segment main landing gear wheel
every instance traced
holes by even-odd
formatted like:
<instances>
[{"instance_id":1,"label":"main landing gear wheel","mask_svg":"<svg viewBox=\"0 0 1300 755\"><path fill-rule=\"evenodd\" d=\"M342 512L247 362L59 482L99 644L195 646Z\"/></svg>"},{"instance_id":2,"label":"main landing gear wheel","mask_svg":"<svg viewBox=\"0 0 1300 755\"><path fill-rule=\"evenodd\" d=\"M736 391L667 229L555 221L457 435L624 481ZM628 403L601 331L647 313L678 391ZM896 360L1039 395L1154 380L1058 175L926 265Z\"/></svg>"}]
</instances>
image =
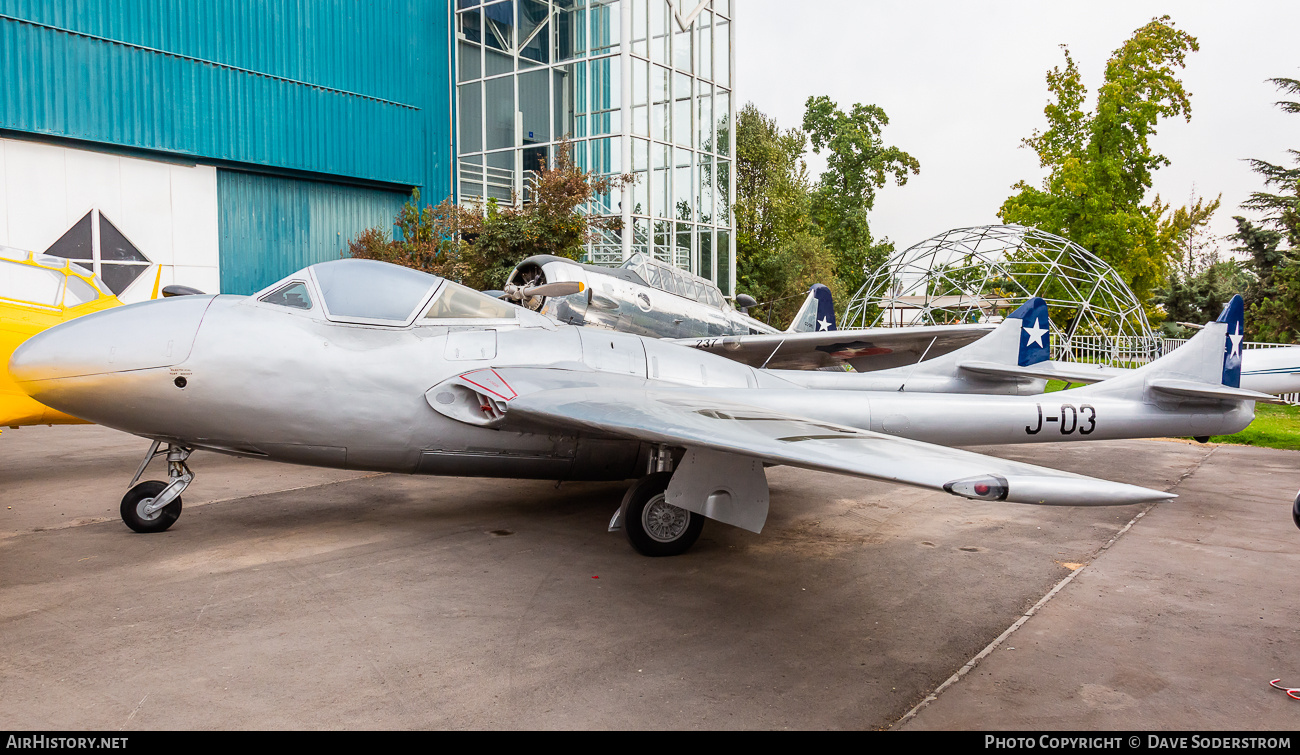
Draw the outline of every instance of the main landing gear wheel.
<instances>
[{"instance_id":1,"label":"main landing gear wheel","mask_svg":"<svg viewBox=\"0 0 1300 755\"><path fill-rule=\"evenodd\" d=\"M146 481L133 486L122 499L120 513L125 524L137 533L150 533L166 531L181 515L182 499L178 495L172 502L160 509L149 511L150 506L169 484L161 481Z\"/></svg>"},{"instance_id":2,"label":"main landing gear wheel","mask_svg":"<svg viewBox=\"0 0 1300 755\"><path fill-rule=\"evenodd\" d=\"M672 476L671 472L660 472L644 477L634 484L625 497L623 528L632 547L643 555L655 557L680 555L690 548L700 536L705 520L703 516L667 503L665 499L666 488Z\"/></svg>"},{"instance_id":3,"label":"main landing gear wheel","mask_svg":"<svg viewBox=\"0 0 1300 755\"><path fill-rule=\"evenodd\" d=\"M1292 516L1293 514L1293 520L1297 527L1300 528L1300 493L1298 493L1293 505Z\"/></svg>"}]
</instances>

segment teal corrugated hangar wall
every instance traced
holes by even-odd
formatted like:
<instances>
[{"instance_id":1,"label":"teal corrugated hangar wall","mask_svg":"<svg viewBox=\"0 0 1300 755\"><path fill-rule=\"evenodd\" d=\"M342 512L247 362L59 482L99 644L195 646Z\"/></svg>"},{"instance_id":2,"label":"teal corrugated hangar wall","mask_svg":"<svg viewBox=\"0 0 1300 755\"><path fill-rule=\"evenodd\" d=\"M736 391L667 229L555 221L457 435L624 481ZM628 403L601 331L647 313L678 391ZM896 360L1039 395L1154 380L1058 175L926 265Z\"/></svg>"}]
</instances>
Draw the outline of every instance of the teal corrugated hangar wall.
<instances>
[{"instance_id":1,"label":"teal corrugated hangar wall","mask_svg":"<svg viewBox=\"0 0 1300 755\"><path fill-rule=\"evenodd\" d=\"M409 196L401 193L222 169L218 174L218 192L222 290L228 293L252 293L310 264L346 256L348 241L367 228L390 223Z\"/></svg>"},{"instance_id":2,"label":"teal corrugated hangar wall","mask_svg":"<svg viewBox=\"0 0 1300 755\"><path fill-rule=\"evenodd\" d=\"M454 162L452 139L449 0L202 0L0 0L0 134L22 138L49 138L217 165L222 290L246 294L305 264L338 257L349 235L370 226L390 229L394 214L413 188L432 203L452 194Z\"/></svg>"}]
</instances>

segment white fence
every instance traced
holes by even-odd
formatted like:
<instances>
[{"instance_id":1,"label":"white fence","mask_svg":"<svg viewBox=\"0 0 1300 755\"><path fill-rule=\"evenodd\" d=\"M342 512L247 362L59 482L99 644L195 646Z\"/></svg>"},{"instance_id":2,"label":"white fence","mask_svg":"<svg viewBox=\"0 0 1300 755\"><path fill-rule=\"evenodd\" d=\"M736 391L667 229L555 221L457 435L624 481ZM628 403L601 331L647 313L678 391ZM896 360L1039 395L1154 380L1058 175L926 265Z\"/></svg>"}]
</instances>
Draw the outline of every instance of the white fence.
<instances>
[{"instance_id":1,"label":"white fence","mask_svg":"<svg viewBox=\"0 0 1300 755\"><path fill-rule=\"evenodd\" d=\"M1131 336L1076 336L1067 341L1059 338L1053 338L1053 360L1099 363L1117 367L1137 368L1172 351L1188 341L1185 339L1151 338ZM1247 350L1285 347L1291 345L1260 342L1243 342L1242 347ZM1292 403L1300 402L1300 394L1288 394L1280 397Z\"/></svg>"}]
</instances>

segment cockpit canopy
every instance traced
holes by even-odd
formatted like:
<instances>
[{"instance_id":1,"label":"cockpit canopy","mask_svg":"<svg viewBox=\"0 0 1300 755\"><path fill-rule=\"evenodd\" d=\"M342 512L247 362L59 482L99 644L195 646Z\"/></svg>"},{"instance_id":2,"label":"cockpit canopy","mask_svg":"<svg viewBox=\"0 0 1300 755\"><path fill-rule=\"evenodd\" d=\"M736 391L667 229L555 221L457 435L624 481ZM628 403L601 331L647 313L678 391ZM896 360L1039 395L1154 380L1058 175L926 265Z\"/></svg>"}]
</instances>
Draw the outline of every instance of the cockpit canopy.
<instances>
[{"instance_id":1,"label":"cockpit canopy","mask_svg":"<svg viewBox=\"0 0 1300 755\"><path fill-rule=\"evenodd\" d=\"M648 258L640 253L635 253L621 265L622 268L634 271L651 287L721 309L726 305L718 287L708 280L655 259Z\"/></svg>"},{"instance_id":2,"label":"cockpit canopy","mask_svg":"<svg viewBox=\"0 0 1300 755\"><path fill-rule=\"evenodd\" d=\"M316 278L328 315L333 319L374 320L392 322L404 322L410 319L415 309L422 304L432 290L443 280L439 277L408 268L369 260L344 259L313 265L310 269Z\"/></svg>"},{"instance_id":3,"label":"cockpit canopy","mask_svg":"<svg viewBox=\"0 0 1300 755\"><path fill-rule=\"evenodd\" d=\"M466 287L427 273L396 265L372 260L344 259L314 265L280 281L255 296L259 302L301 311L313 310L315 295L308 279L313 279L327 319L334 321L394 326L405 325L417 320L421 324L431 324L431 320L492 319L514 319L518 308Z\"/></svg>"},{"instance_id":4,"label":"cockpit canopy","mask_svg":"<svg viewBox=\"0 0 1300 755\"><path fill-rule=\"evenodd\" d=\"M107 287L90 271L66 259L0 246L0 298L50 307L73 307L111 295L106 293Z\"/></svg>"}]
</instances>

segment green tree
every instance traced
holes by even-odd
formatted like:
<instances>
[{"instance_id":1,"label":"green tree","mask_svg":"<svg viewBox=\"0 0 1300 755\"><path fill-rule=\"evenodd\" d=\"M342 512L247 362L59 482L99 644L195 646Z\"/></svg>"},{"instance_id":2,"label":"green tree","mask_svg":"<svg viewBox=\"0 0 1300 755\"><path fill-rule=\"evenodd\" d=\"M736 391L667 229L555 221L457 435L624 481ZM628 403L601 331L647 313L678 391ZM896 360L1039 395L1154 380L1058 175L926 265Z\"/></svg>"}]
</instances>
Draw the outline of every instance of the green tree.
<instances>
[{"instance_id":1,"label":"green tree","mask_svg":"<svg viewBox=\"0 0 1300 755\"><path fill-rule=\"evenodd\" d=\"M1221 205L1222 194L1207 203L1204 198L1192 196L1192 204L1176 209L1161 229L1162 236L1161 243L1171 250L1171 265L1174 270L1190 280L1199 270L1217 259L1217 247L1208 227L1214 215Z\"/></svg>"},{"instance_id":2,"label":"green tree","mask_svg":"<svg viewBox=\"0 0 1300 755\"><path fill-rule=\"evenodd\" d=\"M579 260L595 229L616 230L621 227L621 218L592 216L578 211L579 207L595 197L632 182L632 175L600 176L582 170L572 162L570 145L564 141L556 150L556 166L539 170L528 201L501 208L494 200L477 207L456 206L449 198L435 207L418 210L418 191L400 213L396 222L402 237L391 239L379 229L368 229L349 245L353 257L378 259L419 269L453 279L477 289L502 289L510 272L523 258L544 253Z\"/></svg>"},{"instance_id":3,"label":"green tree","mask_svg":"<svg viewBox=\"0 0 1300 755\"><path fill-rule=\"evenodd\" d=\"M1249 264L1255 277L1245 293L1247 334L1253 340L1290 343L1296 341L1300 324L1300 262L1281 248L1283 232L1257 225L1243 217L1236 216L1238 231L1230 237L1239 243L1234 250L1249 255Z\"/></svg>"},{"instance_id":4,"label":"green tree","mask_svg":"<svg viewBox=\"0 0 1300 755\"><path fill-rule=\"evenodd\" d=\"M1229 299L1236 294L1241 293L1254 283L1254 276L1240 263L1236 259L1214 260L1199 268L1189 275L1178 269L1171 273L1168 285L1156 294L1167 317L1161 328L1167 337L1186 338L1193 334L1193 330L1177 324L1183 322L1199 324L1216 319Z\"/></svg>"},{"instance_id":5,"label":"green tree","mask_svg":"<svg viewBox=\"0 0 1300 755\"><path fill-rule=\"evenodd\" d=\"M873 242L866 214L874 207L876 193L892 175L897 185L905 185L910 174L919 174L919 161L897 147L884 145L881 133L889 121L883 109L875 105L855 104L847 114L826 96L808 97L803 124L815 152L827 151L827 169L821 176L811 198L812 216L835 259L837 279L846 291L855 292L866 281L867 271L882 264L894 247L887 241Z\"/></svg>"},{"instance_id":6,"label":"green tree","mask_svg":"<svg viewBox=\"0 0 1300 755\"><path fill-rule=\"evenodd\" d=\"M1143 204L1154 171L1170 162L1150 147L1160 119L1181 116L1190 121L1190 99L1175 71L1184 67L1187 53L1199 49L1195 38L1176 28L1167 15L1140 27L1108 60L1094 111L1083 111L1086 89L1067 47L1064 68L1053 68L1045 77L1054 99L1044 109L1049 126L1023 142L1038 153L1041 165L1050 172L1040 189L1019 181L998 214L1006 222L1027 225L1066 237L1087 248L1118 270L1141 300L1148 300L1153 289L1165 281L1176 237L1162 216L1167 208L1157 197L1149 204Z\"/></svg>"},{"instance_id":7,"label":"green tree","mask_svg":"<svg viewBox=\"0 0 1300 755\"><path fill-rule=\"evenodd\" d=\"M836 294L842 289L835 280L836 269L829 252L810 216L810 188L803 159L808 139L799 129L783 130L750 102L738 114L736 130L736 200L734 208L737 244L737 288L766 306L751 313L783 328L799 306L800 298L813 283L825 283Z\"/></svg>"},{"instance_id":8,"label":"green tree","mask_svg":"<svg viewBox=\"0 0 1300 755\"><path fill-rule=\"evenodd\" d=\"M1251 168L1262 177L1267 191L1254 192L1242 207L1266 213L1258 225L1242 217L1235 217L1239 231L1231 237L1240 244L1235 250L1248 254L1256 280L1246 293L1248 334L1253 339L1294 344L1300 336L1300 150L1288 149L1297 166L1290 168L1258 159L1250 160ZM1300 95L1300 80L1285 78L1274 78L1269 80L1287 95ZM1285 113L1300 113L1300 102L1285 100L1276 103ZM1289 241L1290 252L1282 248L1283 240Z\"/></svg>"},{"instance_id":9,"label":"green tree","mask_svg":"<svg viewBox=\"0 0 1300 755\"><path fill-rule=\"evenodd\" d=\"M738 254L738 268L745 266L746 261L759 260L768 252L789 241L798 233L811 229L809 186L803 161L807 140L805 135L797 129L782 131L776 123L749 102L738 114L736 132L736 198L734 208Z\"/></svg>"},{"instance_id":10,"label":"green tree","mask_svg":"<svg viewBox=\"0 0 1300 755\"><path fill-rule=\"evenodd\" d=\"M1266 191L1254 192L1242 207L1267 213L1262 223L1286 234L1292 250L1300 249L1300 150L1288 149L1297 166L1290 168L1258 159L1250 159L1252 169L1263 177L1265 186L1275 188L1276 193ZM1300 80L1285 78L1274 78L1269 80L1287 94L1300 96ZM1300 114L1300 102L1283 100L1275 103L1287 113Z\"/></svg>"},{"instance_id":11,"label":"green tree","mask_svg":"<svg viewBox=\"0 0 1300 755\"><path fill-rule=\"evenodd\" d=\"M432 206L419 207L420 194L417 188L411 198L400 210L394 224L398 233L391 237L383 229L376 227L365 230L349 243L349 256L361 259L374 259L417 269L454 280L460 280L465 276L461 261L462 242L456 230L460 225L464 210L448 201Z\"/></svg>"}]
</instances>

